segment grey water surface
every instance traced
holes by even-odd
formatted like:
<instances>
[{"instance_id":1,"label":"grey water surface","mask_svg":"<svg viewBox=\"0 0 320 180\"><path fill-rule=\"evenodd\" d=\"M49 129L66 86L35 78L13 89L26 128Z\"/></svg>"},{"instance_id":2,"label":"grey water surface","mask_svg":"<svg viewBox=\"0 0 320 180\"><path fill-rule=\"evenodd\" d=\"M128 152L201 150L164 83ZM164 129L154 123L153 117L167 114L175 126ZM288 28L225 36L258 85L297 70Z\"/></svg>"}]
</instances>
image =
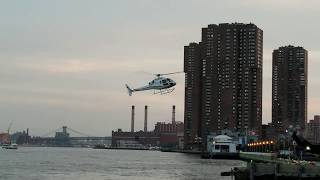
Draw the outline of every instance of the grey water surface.
<instances>
[{"instance_id":1,"label":"grey water surface","mask_svg":"<svg viewBox=\"0 0 320 180\"><path fill-rule=\"evenodd\" d=\"M221 177L220 174L223 171L227 171L234 167L246 165L242 161L228 160L200 159L198 156L185 154L153 151L117 150L92 149L86 148L63 148L41 147L19 147L19 150L10 150L0 149L0 179L7 180L110 180L137 180L182 179L211 179L215 180L226 179L230 180L232 177Z\"/></svg>"}]
</instances>

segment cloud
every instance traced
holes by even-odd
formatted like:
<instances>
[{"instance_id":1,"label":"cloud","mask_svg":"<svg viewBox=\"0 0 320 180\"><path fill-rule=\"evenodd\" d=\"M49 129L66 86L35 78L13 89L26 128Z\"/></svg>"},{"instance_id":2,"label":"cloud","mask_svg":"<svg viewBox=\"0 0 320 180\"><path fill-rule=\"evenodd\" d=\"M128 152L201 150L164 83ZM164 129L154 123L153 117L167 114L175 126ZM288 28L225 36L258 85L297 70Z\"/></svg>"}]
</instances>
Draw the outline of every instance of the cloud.
<instances>
[{"instance_id":1,"label":"cloud","mask_svg":"<svg viewBox=\"0 0 320 180\"><path fill-rule=\"evenodd\" d=\"M31 62L18 64L19 67L25 69L35 71L51 73L55 74L72 73L84 73L97 72L108 71L108 72L117 70L126 66L124 63L120 62L115 62L111 61L105 62L94 61L86 60L88 61L78 60L65 60L61 62L49 62L41 63L37 62L33 63Z\"/></svg>"},{"instance_id":2,"label":"cloud","mask_svg":"<svg viewBox=\"0 0 320 180\"><path fill-rule=\"evenodd\" d=\"M316 40L319 36L319 25L313 21L319 18L318 8L320 3L315 0L248 0L236 1L232 0L220 1L205 0L200 3L196 1L126 1L89 3L70 0L66 2L45 2L29 1L24 3L6 2L0 8L0 25L1 29L0 40L0 112L4 120L0 121L0 126L7 126L3 122L8 119L15 119L17 126L23 127L34 126L45 131L48 127L60 125L59 119L68 119L68 123L80 130L86 131L93 130L97 134L109 135L112 129L129 127L130 106L134 103L141 112L137 113L137 121L143 120L143 105L150 105L150 129L155 121L171 119L170 105L177 104L177 120L183 120L184 81L183 74L171 77L178 82L176 89L172 94L163 96L154 95L150 92L137 93L132 97L128 96L124 87L125 82L136 88L145 84L154 77L134 72L145 71L152 73L162 73L180 71L183 67L183 46L190 42L199 41L201 36L201 28L213 23L233 22L254 23L264 30L264 48L263 121L271 121L271 102L272 50L278 47L290 43L306 47L309 51L309 116L316 112L318 101L320 56L319 45ZM73 8L76 2L78 8Z\"/></svg>"},{"instance_id":3,"label":"cloud","mask_svg":"<svg viewBox=\"0 0 320 180\"><path fill-rule=\"evenodd\" d=\"M239 2L245 5L250 6L257 8L258 6L259 8L263 7L272 9L281 10L284 12L287 12L294 9L297 10L305 11L306 9L311 10L318 10L317 5L320 5L319 1L317 0L307 0L309 1L301 0L258 0L244 0Z\"/></svg>"}]
</instances>

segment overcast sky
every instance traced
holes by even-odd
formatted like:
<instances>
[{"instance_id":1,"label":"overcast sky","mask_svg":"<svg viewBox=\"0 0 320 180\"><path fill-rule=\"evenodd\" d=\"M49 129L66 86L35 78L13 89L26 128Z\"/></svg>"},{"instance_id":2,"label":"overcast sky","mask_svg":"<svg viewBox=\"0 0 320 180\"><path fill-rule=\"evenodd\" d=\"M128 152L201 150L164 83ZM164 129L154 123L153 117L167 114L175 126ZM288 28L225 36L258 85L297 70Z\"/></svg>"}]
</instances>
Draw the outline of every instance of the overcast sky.
<instances>
[{"instance_id":1,"label":"overcast sky","mask_svg":"<svg viewBox=\"0 0 320 180\"><path fill-rule=\"evenodd\" d=\"M0 132L6 130L11 121L13 122L12 131L30 128L31 135L42 135L63 125L67 125L74 129L91 135L110 136L112 130L119 128L130 130L130 113L131 105L136 105L136 130L143 129L143 105L149 105L149 120L148 129L152 130L157 121L171 121L171 106L175 104L177 108L177 120L183 121L184 74L171 76L177 83L176 89L172 94L160 96L149 92L137 93L129 97L123 84L127 83L133 87L143 85L154 77L148 73L162 73L183 70L183 46L191 42L199 42L201 37L201 28L209 25L230 22L254 23L264 31L263 99L263 123L271 122L271 54L273 49L290 44L303 47L309 51L309 74L308 119L320 113L320 81L319 76L320 60L320 23L320 2L316 0L226 0L220 1L208 0L204 1L198 0L191 1L187 0L116 0L112 1L94 0L59 0L51 1L31 0L25 1L14 0L2 1L0 8Z\"/></svg>"}]
</instances>

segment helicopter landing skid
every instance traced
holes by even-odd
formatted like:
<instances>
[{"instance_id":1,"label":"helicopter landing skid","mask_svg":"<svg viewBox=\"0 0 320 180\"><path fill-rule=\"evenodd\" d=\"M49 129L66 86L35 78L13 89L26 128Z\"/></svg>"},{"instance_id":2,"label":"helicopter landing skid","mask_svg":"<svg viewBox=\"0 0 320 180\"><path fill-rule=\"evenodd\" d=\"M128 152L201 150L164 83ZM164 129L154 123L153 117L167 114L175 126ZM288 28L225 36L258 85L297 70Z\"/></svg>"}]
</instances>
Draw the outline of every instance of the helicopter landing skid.
<instances>
[{"instance_id":1,"label":"helicopter landing skid","mask_svg":"<svg viewBox=\"0 0 320 180\"><path fill-rule=\"evenodd\" d=\"M169 89L155 90L154 89L154 94L158 94L162 95L170 93L174 91L174 88L167 88Z\"/></svg>"}]
</instances>

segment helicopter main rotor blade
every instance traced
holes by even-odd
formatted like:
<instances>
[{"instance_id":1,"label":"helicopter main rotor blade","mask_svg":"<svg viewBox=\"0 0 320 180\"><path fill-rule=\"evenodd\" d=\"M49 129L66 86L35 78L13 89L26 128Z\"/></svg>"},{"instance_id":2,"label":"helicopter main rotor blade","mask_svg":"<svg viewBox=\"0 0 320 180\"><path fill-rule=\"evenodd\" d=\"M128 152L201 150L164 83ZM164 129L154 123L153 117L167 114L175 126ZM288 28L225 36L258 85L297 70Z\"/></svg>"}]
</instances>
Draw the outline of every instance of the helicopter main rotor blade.
<instances>
[{"instance_id":1,"label":"helicopter main rotor blade","mask_svg":"<svg viewBox=\"0 0 320 180\"><path fill-rule=\"evenodd\" d=\"M174 74L183 73L185 72L180 71L178 72L167 73L161 74L154 74L157 76L169 75Z\"/></svg>"}]
</instances>

